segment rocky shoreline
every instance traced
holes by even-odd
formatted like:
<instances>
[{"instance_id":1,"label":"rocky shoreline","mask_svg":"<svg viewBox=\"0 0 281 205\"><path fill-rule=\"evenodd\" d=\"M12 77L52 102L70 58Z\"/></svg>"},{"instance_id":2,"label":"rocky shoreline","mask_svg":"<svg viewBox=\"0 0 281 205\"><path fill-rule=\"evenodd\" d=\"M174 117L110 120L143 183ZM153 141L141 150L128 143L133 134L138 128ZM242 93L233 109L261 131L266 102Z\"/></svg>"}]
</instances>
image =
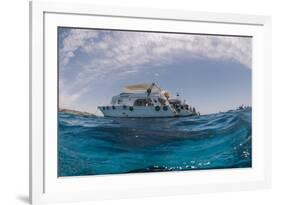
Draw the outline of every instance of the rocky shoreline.
<instances>
[{"instance_id":1,"label":"rocky shoreline","mask_svg":"<svg viewBox=\"0 0 281 205\"><path fill-rule=\"evenodd\" d=\"M87 112L74 110L71 109L59 108L59 112L63 112L73 114L87 116L97 116L95 114Z\"/></svg>"}]
</instances>

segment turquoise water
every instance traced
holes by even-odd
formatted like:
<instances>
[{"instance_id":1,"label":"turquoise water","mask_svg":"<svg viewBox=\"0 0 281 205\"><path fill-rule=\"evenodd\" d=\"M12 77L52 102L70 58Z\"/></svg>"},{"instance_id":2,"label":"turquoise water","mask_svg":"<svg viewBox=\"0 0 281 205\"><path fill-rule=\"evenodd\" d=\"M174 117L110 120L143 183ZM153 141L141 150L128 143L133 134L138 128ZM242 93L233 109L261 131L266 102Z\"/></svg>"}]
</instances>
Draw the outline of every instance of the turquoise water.
<instances>
[{"instance_id":1,"label":"turquoise water","mask_svg":"<svg viewBox=\"0 0 281 205\"><path fill-rule=\"evenodd\" d=\"M60 112L59 115L59 134L58 139L59 145L58 176L73 176L147 172L164 171L197 170L206 169L236 168L251 167L252 163L252 158L251 137L252 133L251 124L251 108L243 110L184 118L162 118L153 119L119 118L112 118L89 116L84 116Z\"/></svg>"}]
</instances>

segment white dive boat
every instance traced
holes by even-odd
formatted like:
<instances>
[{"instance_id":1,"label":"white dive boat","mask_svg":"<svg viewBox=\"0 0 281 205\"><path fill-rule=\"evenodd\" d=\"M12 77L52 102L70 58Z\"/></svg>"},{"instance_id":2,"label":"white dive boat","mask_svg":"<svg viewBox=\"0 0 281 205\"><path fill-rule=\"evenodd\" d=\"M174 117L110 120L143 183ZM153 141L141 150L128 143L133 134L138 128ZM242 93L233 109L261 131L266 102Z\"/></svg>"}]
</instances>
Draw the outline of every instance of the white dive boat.
<instances>
[{"instance_id":1,"label":"white dive boat","mask_svg":"<svg viewBox=\"0 0 281 205\"><path fill-rule=\"evenodd\" d=\"M163 90L158 86L154 83L149 84L143 84L129 85L125 87L123 92L116 96L112 97L111 104L107 106L99 106L98 109L102 112L105 117L134 117L138 118L153 117L178 117L198 115L196 112L195 108L188 105L185 101L181 101L177 93L177 97L173 97L168 91Z\"/></svg>"}]
</instances>

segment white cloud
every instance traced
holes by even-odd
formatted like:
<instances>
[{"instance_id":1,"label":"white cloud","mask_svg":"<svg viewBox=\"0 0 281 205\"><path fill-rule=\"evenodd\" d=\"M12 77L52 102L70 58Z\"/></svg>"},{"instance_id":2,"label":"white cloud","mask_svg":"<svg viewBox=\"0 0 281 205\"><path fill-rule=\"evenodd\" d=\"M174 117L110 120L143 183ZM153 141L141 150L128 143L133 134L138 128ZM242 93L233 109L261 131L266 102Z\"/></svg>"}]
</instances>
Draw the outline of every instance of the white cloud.
<instances>
[{"instance_id":1,"label":"white cloud","mask_svg":"<svg viewBox=\"0 0 281 205\"><path fill-rule=\"evenodd\" d=\"M75 57L75 54L74 54L76 50L86 46L86 43L98 37L98 33L97 31L81 29L71 29L68 35L63 39L62 46L59 51L60 57L60 67L63 68L68 63L71 58Z\"/></svg>"},{"instance_id":2,"label":"white cloud","mask_svg":"<svg viewBox=\"0 0 281 205\"><path fill-rule=\"evenodd\" d=\"M124 67L140 65L147 63L154 63L164 61L163 63L166 63L172 60L176 56L181 56L186 58L203 57L214 59L231 59L236 60L249 68L251 67L251 38L235 37L212 36L196 35L173 34L155 33L135 32L103 31L80 29L71 29L69 34L63 39L63 46L60 50L60 54L62 66L66 65L69 61L69 59L73 58L76 50L80 49L86 53L98 57L93 60L92 64L87 66L87 68L101 66L105 66L111 69L110 66L114 65L118 67ZM103 33L102 37L98 36Z\"/></svg>"},{"instance_id":3,"label":"white cloud","mask_svg":"<svg viewBox=\"0 0 281 205\"><path fill-rule=\"evenodd\" d=\"M64 108L80 109L73 105L76 105L76 101L83 95L87 92L88 92L88 88L85 87L81 89L80 88L78 92L71 92L71 90L67 89L63 83L64 82L60 81L59 88L60 88L59 101L59 107Z\"/></svg>"}]
</instances>

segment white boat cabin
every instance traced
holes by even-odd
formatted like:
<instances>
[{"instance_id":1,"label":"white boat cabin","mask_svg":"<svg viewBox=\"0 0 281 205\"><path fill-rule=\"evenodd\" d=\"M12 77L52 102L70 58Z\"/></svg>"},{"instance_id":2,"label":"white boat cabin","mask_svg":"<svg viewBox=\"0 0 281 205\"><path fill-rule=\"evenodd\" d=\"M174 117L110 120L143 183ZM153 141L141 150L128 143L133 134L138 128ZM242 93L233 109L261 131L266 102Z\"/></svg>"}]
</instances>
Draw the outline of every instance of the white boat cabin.
<instances>
[{"instance_id":1,"label":"white boat cabin","mask_svg":"<svg viewBox=\"0 0 281 205\"><path fill-rule=\"evenodd\" d=\"M99 106L98 108L100 109L104 116L113 117L140 117L138 118L147 117L169 117L188 116L197 115L196 110L184 102L179 99L174 97L168 92L162 89L154 83L149 84L142 84L132 85L126 86L123 92L113 97L109 106Z\"/></svg>"}]
</instances>

